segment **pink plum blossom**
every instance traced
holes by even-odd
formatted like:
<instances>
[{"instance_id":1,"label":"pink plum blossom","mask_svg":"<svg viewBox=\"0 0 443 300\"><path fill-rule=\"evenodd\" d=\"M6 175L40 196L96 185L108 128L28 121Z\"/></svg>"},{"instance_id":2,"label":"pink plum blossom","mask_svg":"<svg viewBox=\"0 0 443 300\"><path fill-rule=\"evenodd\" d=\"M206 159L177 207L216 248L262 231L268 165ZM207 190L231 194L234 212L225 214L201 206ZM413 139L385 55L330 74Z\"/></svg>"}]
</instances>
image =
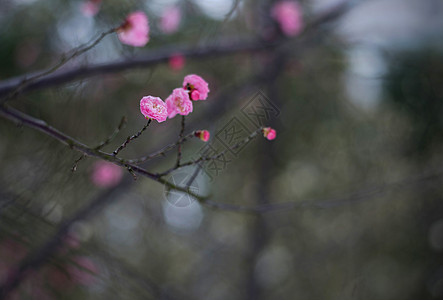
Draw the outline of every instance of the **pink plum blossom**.
<instances>
[{"instance_id":1,"label":"pink plum blossom","mask_svg":"<svg viewBox=\"0 0 443 300\"><path fill-rule=\"evenodd\" d=\"M99 187L110 187L114 186L119 183L122 177L122 171L120 167L109 162L103 161L99 161L94 164L92 175L92 180L95 185Z\"/></svg>"},{"instance_id":2,"label":"pink plum blossom","mask_svg":"<svg viewBox=\"0 0 443 300\"><path fill-rule=\"evenodd\" d=\"M184 67L185 63L185 58L183 55L179 54L176 54L171 56L168 63L169 63L169 66L172 70L177 71L181 70Z\"/></svg>"},{"instance_id":3,"label":"pink plum blossom","mask_svg":"<svg viewBox=\"0 0 443 300\"><path fill-rule=\"evenodd\" d=\"M163 13L160 19L159 26L160 30L166 34L170 34L176 32L180 24L181 20L181 13L180 9L176 6L169 6Z\"/></svg>"},{"instance_id":4,"label":"pink plum blossom","mask_svg":"<svg viewBox=\"0 0 443 300\"><path fill-rule=\"evenodd\" d=\"M88 17L92 17L96 15L99 12L101 4L101 0L86 0L88 1L84 1L81 5L81 10L83 14L84 15Z\"/></svg>"},{"instance_id":5,"label":"pink plum blossom","mask_svg":"<svg viewBox=\"0 0 443 300\"><path fill-rule=\"evenodd\" d=\"M142 47L146 45L149 40L149 27L148 18L144 12L140 11L136 11L128 15L125 21L117 30L118 37L122 43L133 46L138 47Z\"/></svg>"},{"instance_id":6,"label":"pink plum blossom","mask_svg":"<svg viewBox=\"0 0 443 300\"><path fill-rule=\"evenodd\" d=\"M141 112L145 117L147 119L151 118L152 119L157 120L159 123L164 121L167 119L168 113L167 107L165 103L161 98L152 96L144 96L140 101L140 108Z\"/></svg>"},{"instance_id":7,"label":"pink plum blossom","mask_svg":"<svg viewBox=\"0 0 443 300\"><path fill-rule=\"evenodd\" d=\"M274 4L274 5L271 11L271 16L278 22L281 29L284 34L288 36L294 36L301 32L303 25L302 14L301 9L298 3L294 1L281 1Z\"/></svg>"},{"instance_id":8,"label":"pink plum blossom","mask_svg":"<svg viewBox=\"0 0 443 300\"><path fill-rule=\"evenodd\" d=\"M189 98L189 94L188 93L185 89L181 88L175 88L172 93L166 100L166 104L168 112L168 117L171 118L175 117L178 114L183 115L187 115L193 111L193 106L192 102Z\"/></svg>"},{"instance_id":9,"label":"pink plum blossom","mask_svg":"<svg viewBox=\"0 0 443 300\"><path fill-rule=\"evenodd\" d=\"M272 140L276 138L276 130L270 127L266 127L262 129L262 130L264 137L268 139L268 140Z\"/></svg>"},{"instance_id":10,"label":"pink plum blossom","mask_svg":"<svg viewBox=\"0 0 443 300\"><path fill-rule=\"evenodd\" d=\"M209 131L205 130L199 130L195 132L195 136L201 139L202 141L207 142L209 140L210 136L210 135Z\"/></svg>"},{"instance_id":11,"label":"pink plum blossom","mask_svg":"<svg viewBox=\"0 0 443 300\"><path fill-rule=\"evenodd\" d=\"M208 83L199 76L194 74L190 74L185 77L183 83L183 88L189 91L191 100L206 100L209 91L210 91L208 87Z\"/></svg>"}]
</instances>

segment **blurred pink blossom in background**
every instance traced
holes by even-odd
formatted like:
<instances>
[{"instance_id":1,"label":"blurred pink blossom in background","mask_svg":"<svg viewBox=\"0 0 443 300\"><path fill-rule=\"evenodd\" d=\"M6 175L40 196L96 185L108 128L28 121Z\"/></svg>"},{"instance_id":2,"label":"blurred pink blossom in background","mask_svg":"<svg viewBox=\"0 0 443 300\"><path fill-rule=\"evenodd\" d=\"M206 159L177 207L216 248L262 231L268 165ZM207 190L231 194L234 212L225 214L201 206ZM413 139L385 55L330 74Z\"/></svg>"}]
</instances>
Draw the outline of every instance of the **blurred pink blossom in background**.
<instances>
[{"instance_id":1,"label":"blurred pink blossom in background","mask_svg":"<svg viewBox=\"0 0 443 300\"><path fill-rule=\"evenodd\" d=\"M148 119L150 118L159 121L157 122L162 122L166 120L167 118L168 112L166 104L165 104L161 98L152 96L146 96L141 99L140 104L140 109L142 114Z\"/></svg>"},{"instance_id":2,"label":"blurred pink blossom in background","mask_svg":"<svg viewBox=\"0 0 443 300\"><path fill-rule=\"evenodd\" d=\"M209 92L208 83L203 79L199 76L194 74L190 74L185 77L183 83L183 88L189 90L190 94L190 99L193 100L206 100L207 97Z\"/></svg>"},{"instance_id":3,"label":"blurred pink blossom in background","mask_svg":"<svg viewBox=\"0 0 443 300\"><path fill-rule=\"evenodd\" d=\"M181 13L180 9L176 6L169 6L163 13L160 19L159 23L159 27L162 32L166 34L170 34L176 32L179 27L181 20Z\"/></svg>"},{"instance_id":4,"label":"blurred pink blossom in background","mask_svg":"<svg viewBox=\"0 0 443 300\"><path fill-rule=\"evenodd\" d=\"M98 268L94 262L90 258L82 256L78 256L73 259L75 264L68 266L68 272L72 280L76 283L87 286L92 285L96 282L96 275L98 272Z\"/></svg>"},{"instance_id":5,"label":"blurred pink blossom in background","mask_svg":"<svg viewBox=\"0 0 443 300\"><path fill-rule=\"evenodd\" d=\"M114 186L119 183L122 177L122 171L120 167L109 162L103 161L98 161L93 165L92 180L95 185L99 187L110 187Z\"/></svg>"},{"instance_id":6,"label":"blurred pink blossom in background","mask_svg":"<svg viewBox=\"0 0 443 300\"><path fill-rule=\"evenodd\" d=\"M53 288L60 290L66 290L74 287L77 285L89 286L96 283L96 276L100 270L93 261L87 257L81 256L77 256L72 259L72 264L65 265L59 266L54 266L49 269L46 278Z\"/></svg>"},{"instance_id":7,"label":"blurred pink blossom in background","mask_svg":"<svg viewBox=\"0 0 443 300\"><path fill-rule=\"evenodd\" d=\"M149 27L148 18L144 12L140 11L136 11L136 12L129 14L125 21L117 30L118 37L122 43L133 46L138 47L142 47L146 45L149 40Z\"/></svg>"},{"instance_id":8,"label":"blurred pink blossom in background","mask_svg":"<svg viewBox=\"0 0 443 300\"><path fill-rule=\"evenodd\" d=\"M271 16L278 22L281 29L284 34L288 36L294 36L301 32L303 27L302 12L300 7L298 3L294 1L282 1L276 3L272 8L271 12Z\"/></svg>"},{"instance_id":9,"label":"blurred pink blossom in background","mask_svg":"<svg viewBox=\"0 0 443 300\"><path fill-rule=\"evenodd\" d=\"M94 16L99 12L101 4L101 0L87 0L89 1L84 1L81 5L81 11L85 16L90 17Z\"/></svg>"},{"instance_id":10,"label":"blurred pink blossom in background","mask_svg":"<svg viewBox=\"0 0 443 300\"><path fill-rule=\"evenodd\" d=\"M188 91L182 88L177 88L175 89L174 89L171 95L165 101L167 106L168 112L168 117L171 118L175 117L178 114L183 115L187 115L193 111L193 106L192 102L189 98L189 96Z\"/></svg>"},{"instance_id":11,"label":"blurred pink blossom in background","mask_svg":"<svg viewBox=\"0 0 443 300\"><path fill-rule=\"evenodd\" d=\"M179 54L174 54L176 55L171 56L168 63L169 63L169 66L172 70L177 71L181 70L184 67L185 63L185 58L183 55Z\"/></svg>"}]
</instances>

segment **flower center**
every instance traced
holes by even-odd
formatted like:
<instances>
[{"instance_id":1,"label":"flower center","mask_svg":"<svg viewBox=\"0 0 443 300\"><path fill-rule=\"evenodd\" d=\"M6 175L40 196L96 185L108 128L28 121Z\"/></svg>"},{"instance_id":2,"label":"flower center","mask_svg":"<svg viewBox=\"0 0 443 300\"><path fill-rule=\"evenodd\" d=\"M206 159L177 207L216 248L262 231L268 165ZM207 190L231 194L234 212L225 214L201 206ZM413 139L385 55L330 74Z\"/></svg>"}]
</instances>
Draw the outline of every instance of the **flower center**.
<instances>
[{"instance_id":1,"label":"flower center","mask_svg":"<svg viewBox=\"0 0 443 300\"><path fill-rule=\"evenodd\" d=\"M175 100L176 107L182 112L184 112L184 107L183 107L181 99L178 97L176 97Z\"/></svg>"},{"instance_id":2,"label":"flower center","mask_svg":"<svg viewBox=\"0 0 443 300\"><path fill-rule=\"evenodd\" d=\"M189 83L186 84L186 89L190 91L194 90L195 88L195 86Z\"/></svg>"}]
</instances>

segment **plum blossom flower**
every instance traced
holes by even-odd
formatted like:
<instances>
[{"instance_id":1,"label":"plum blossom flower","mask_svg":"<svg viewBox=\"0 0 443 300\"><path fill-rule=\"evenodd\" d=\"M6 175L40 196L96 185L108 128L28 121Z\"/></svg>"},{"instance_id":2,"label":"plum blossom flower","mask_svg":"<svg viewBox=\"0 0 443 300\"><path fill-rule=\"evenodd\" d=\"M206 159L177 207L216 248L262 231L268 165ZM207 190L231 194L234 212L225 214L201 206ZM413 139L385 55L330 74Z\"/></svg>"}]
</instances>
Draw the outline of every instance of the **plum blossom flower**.
<instances>
[{"instance_id":1,"label":"plum blossom flower","mask_svg":"<svg viewBox=\"0 0 443 300\"><path fill-rule=\"evenodd\" d=\"M122 177L122 171L120 167L109 162L103 161L99 161L94 164L92 175L92 181L96 186L105 188L106 187L110 187L114 186L119 183Z\"/></svg>"},{"instance_id":2,"label":"plum blossom flower","mask_svg":"<svg viewBox=\"0 0 443 300\"><path fill-rule=\"evenodd\" d=\"M288 0L289 1L281 1L276 3L272 8L271 12L271 16L278 22L281 29L284 34L288 36L294 36L301 32L303 25L301 8L297 2Z\"/></svg>"},{"instance_id":3,"label":"plum blossom flower","mask_svg":"<svg viewBox=\"0 0 443 300\"><path fill-rule=\"evenodd\" d=\"M185 58L183 55L179 54L175 54L171 56L168 63L169 63L169 66L172 70L177 71L181 70L184 67L185 63Z\"/></svg>"},{"instance_id":4,"label":"plum blossom flower","mask_svg":"<svg viewBox=\"0 0 443 300\"><path fill-rule=\"evenodd\" d=\"M152 96L144 96L140 101L140 108L141 112L145 117L147 119L151 118L152 119L157 120L159 123L165 121L167 118L168 112L167 107L165 103L161 98Z\"/></svg>"},{"instance_id":5,"label":"plum blossom flower","mask_svg":"<svg viewBox=\"0 0 443 300\"><path fill-rule=\"evenodd\" d=\"M183 88L189 91L191 100L206 100L209 91L210 91L208 87L208 83L199 76L194 74L190 74L185 77L183 83Z\"/></svg>"},{"instance_id":6,"label":"plum blossom flower","mask_svg":"<svg viewBox=\"0 0 443 300\"><path fill-rule=\"evenodd\" d=\"M88 1L84 1L81 5L81 10L83 14L84 15L88 17L92 17L96 15L99 12L101 4L101 0L86 0Z\"/></svg>"},{"instance_id":7,"label":"plum blossom flower","mask_svg":"<svg viewBox=\"0 0 443 300\"><path fill-rule=\"evenodd\" d=\"M183 115L187 115L191 112L193 111L193 106L192 102L189 98L189 95L187 91L182 88L175 88L172 93L166 100L166 104L168 113L168 117L171 118L175 117L178 114Z\"/></svg>"},{"instance_id":8,"label":"plum blossom flower","mask_svg":"<svg viewBox=\"0 0 443 300\"><path fill-rule=\"evenodd\" d=\"M160 19L159 26L160 30L166 34L170 34L176 32L180 24L181 20L181 13L180 9L176 6L169 6L163 13Z\"/></svg>"},{"instance_id":9,"label":"plum blossom flower","mask_svg":"<svg viewBox=\"0 0 443 300\"><path fill-rule=\"evenodd\" d=\"M272 140L276 138L276 130L270 127L266 127L262 129L262 130L264 137L268 139L268 140Z\"/></svg>"},{"instance_id":10,"label":"plum blossom flower","mask_svg":"<svg viewBox=\"0 0 443 300\"><path fill-rule=\"evenodd\" d=\"M198 130L195 132L195 136L201 139L202 141L207 142L209 140L210 136L210 135L209 131L205 130Z\"/></svg>"},{"instance_id":11,"label":"plum blossom flower","mask_svg":"<svg viewBox=\"0 0 443 300\"><path fill-rule=\"evenodd\" d=\"M117 30L118 37L122 43L133 46L138 47L142 47L146 45L149 40L149 27L148 18L144 12L140 11L136 11L128 15L124 22Z\"/></svg>"}]
</instances>

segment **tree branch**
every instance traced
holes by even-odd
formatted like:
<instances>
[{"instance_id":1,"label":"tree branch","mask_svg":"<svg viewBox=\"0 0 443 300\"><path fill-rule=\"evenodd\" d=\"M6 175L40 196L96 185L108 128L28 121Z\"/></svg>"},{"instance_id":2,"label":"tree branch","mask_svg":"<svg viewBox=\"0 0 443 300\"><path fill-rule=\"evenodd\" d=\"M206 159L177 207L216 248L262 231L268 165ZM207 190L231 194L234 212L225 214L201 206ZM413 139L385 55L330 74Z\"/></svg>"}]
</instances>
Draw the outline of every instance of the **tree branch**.
<instances>
[{"instance_id":1,"label":"tree branch","mask_svg":"<svg viewBox=\"0 0 443 300\"><path fill-rule=\"evenodd\" d=\"M126 191L129 187L132 181L125 179L121 184L113 188L104 191L86 206L64 222L61 225L54 235L41 247L36 251L30 254L21 262L16 271L10 274L7 281L0 287L0 299L7 299L8 295L21 283L26 276L30 274L30 270L39 268L52 256L63 243L63 238L68 234L70 227L76 222L88 218L105 204L109 203L109 198L115 195L117 191L121 192Z\"/></svg>"},{"instance_id":2,"label":"tree branch","mask_svg":"<svg viewBox=\"0 0 443 300\"><path fill-rule=\"evenodd\" d=\"M281 39L277 41L264 41L260 39L232 39L230 40L220 40L216 42L211 46L202 46L198 47L175 45L152 50L150 53L143 56L118 61L75 68L64 70L59 70L41 77L26 85L21 91L22 93L28 91L64 84L71 81L82 79L103 74L114 73L137 68L144 68L161 63L167 62L170 58L178 53L188 58L204 58L250 52L258 52L276 47L283 43L287 39ZM343 2L313 19L305 28L299 38L308 34L325 24L336 20L357 4L369 0L354 0ZM16 77L0 82L0 96L4 96L9 93L18 88L26 78L32 77L43 73L38 71L37 73Z\"/></svg>"},{"instance_id":3,"label":"tree branch","mask_svg":"<svg viewBox=\"0 0 443 300\"><path fill-rule=\"evenodd\" d=\"M185 47L178 45L170 46L151 51L148 55L107 63L85 66L57 71L39 78L25 86L20 92L24 92L63 84L71 81L104 74L114 73L136 68L144 68L168 61L170 57L174 56L178 53L189 58L205 58L215 56L229 55L243 52L260 51L267 48L275 46L275 44L266 43L259 40L249 40L237 41L232 40L221 42L218 46ZM23 80L33 74L12 78L6 81L0 82L0 96L4 96L19 87Z\"/></svg>"},{"instance_id":4,"label":"tree branch","mask_svg":"<svg viewBox=\"0 0 443 300\"><path fill-rule=\"evenodd\" d=\"M96 157L108 161L125 168L130 168L133 172L163 184L169 188L186 193L195 198L199 201L203 201L206 197L194 193L185 188L177 186L162 178L157 174L150 172L145 169L133 164L129 163L125 160L114 156L112 154L91 148L69 136L52 127L42 120L34 118L15 109L4 106L0 106L0 115L14 122L28 126L44 133L58 140L72 149L78 151L87 156Z\"/></svg>"}]
</instances>

